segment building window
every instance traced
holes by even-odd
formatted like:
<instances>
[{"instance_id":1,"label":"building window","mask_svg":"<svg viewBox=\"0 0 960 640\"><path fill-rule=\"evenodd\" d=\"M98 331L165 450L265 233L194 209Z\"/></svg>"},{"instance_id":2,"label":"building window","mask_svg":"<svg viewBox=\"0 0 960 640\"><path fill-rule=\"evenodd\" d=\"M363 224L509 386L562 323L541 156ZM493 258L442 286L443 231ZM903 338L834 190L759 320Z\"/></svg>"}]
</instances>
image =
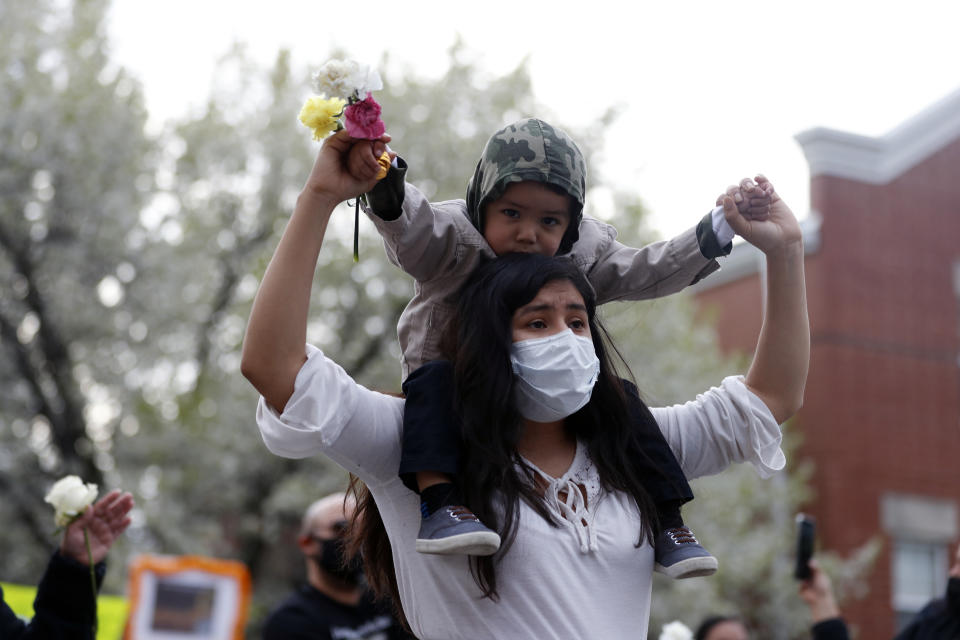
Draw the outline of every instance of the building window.
<instances>
[{"instance_id":1,"label":"building window","mask_svg":"<svg viewBox=\"0 0 960 640\"><path fill-rule=\"evenodd\" d=\"M955 500L926 496L902 494L891 492L881 496L881 517L883 530L889 535L891 542L891 587L892 607L896 614L897 630L901 629L932 599L944 594L950 562L948 545L960 536L960 518Z\"/></svg>"},{"instance_id":2,"label":"building window","mask_svg":"<svg viewBox=\"0 0 960 640\"><path fill-rule=\"evenodd\" d=\"M895 540L892 549L892 604L896 615L898 632L932 599L942 596L946 585L949 561L947 545L905 540Z\"/></svg>"}]
</instances>

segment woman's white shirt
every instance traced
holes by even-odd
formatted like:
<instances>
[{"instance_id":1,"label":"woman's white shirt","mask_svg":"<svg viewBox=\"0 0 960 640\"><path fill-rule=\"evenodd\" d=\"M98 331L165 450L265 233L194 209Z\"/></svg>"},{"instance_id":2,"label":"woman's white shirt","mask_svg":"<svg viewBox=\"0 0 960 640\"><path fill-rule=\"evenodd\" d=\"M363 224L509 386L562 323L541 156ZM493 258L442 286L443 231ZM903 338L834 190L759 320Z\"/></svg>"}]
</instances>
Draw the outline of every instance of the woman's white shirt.
<instances>
[{"instance_id":1,"label":"woman's white shirt","mask_svg":"<svg viewBox=\"0 0 960 640\"><path fill-rule=\"evenodd\" d=\"M365 482L376 500L391 542L403 608L415 634L423 640L465 638L531 638L566 640L570 638L646 638L650 607L653 551L649 545L635 547L642 523L630 496L619 492L602 492L590 458L580 446L572 466L561 478L548 479L547 501L560 520L569 508L587 517L576 526L565 520L559 528L550 525L524 503L520 503L520 525L513 545L498 565L499 602L481 598L466 557L419 554L413 549L420 522L419 497L405 487L397 476L400 458L403 400L363 388L313 346L307 345L307 360L297 376L294 392L280 415L261 398L257 410L258 425L267 448L277 455L301 459L321 452ZM688 479L716 473L735 462L750 462L764 478L784 467L780 429L762 401L748 390L739 377L728 377L721 384L685 404L651 410ZM580 483L589 489L585 505L564 489Z\"/></svg>"}]
</instances>

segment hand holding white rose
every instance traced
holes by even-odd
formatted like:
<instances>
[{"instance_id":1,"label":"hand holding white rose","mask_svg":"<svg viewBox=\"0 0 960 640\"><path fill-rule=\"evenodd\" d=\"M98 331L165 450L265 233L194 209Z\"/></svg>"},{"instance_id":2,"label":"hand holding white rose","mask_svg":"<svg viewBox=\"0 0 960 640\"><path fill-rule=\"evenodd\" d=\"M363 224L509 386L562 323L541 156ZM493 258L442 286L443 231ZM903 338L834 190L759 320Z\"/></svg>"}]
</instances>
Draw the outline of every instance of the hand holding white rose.
<instances>
[{"instance_id":1,"label":"hand holding white rose","mask_svg":"<svg viewBox=\"0 0 960 640\"><path fill-rule=\"evenodd\" d=\"M53 485L44 500L55 508L55 522L58 527L66 527L60 547L61 553L85 565L98 563L104 559L110 547L130 524L129 513L134 506L133 495L114 490L93 505L97 492L97 485L85 484L79 477L72 475L63 478ZM90 548L88 554L83 529L87 531Z\"/></svg>"},{"instance_id":2,"label":"hand holding white rose","mask_svg":"<svg viewBox=\"0 0 960 640\"><path fill-rule=\"evenodd\" d=\"M87 529L90 545L90 559L95 564L103 560L112 545L127 528L131 522L129 514L134 505L132 494L114 490L89 507L83 515L68 526L62 539L60 549L61 553L70 557L83 564L88 563L83 530Z\"/></svg>"}]
</instances>

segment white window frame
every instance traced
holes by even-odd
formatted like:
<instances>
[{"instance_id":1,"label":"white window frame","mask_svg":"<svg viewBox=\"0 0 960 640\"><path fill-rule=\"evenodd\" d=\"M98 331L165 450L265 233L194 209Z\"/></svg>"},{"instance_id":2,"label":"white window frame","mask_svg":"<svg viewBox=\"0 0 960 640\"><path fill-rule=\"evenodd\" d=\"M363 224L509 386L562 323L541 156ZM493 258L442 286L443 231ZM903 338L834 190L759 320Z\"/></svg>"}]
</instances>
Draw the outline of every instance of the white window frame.
<instances>
[{"instance_id":1,"label":"white window frame","mask_svg":"<svg viewBox=\"0 0 960 640\"><path fill-rule=\"evenodd\" d=\"M911 540L899 539L894 541L891 556L891 590L892 606L898 615L915 613L922 609L930 600L943 594L947 580L949 560L949 548L947 544ZM926 585L914 585L915 578L903 575L908 563L915 563L919 561L927 564L923 569ZM916 591L910 592L908 587L918 587Z\"/></svg>"},{"instance_id":2,"label":"white window frame","mask_svg":"<svg viewBox=\"0 0 960 640\"><path fill-rule=\"evenodd\" d=\"M881 516L883 530L891 537L890 568L890 587L891 605L897 616L899 626L920 610L933 598L943 594L947 580L950 562L950 544L960 536L960 527L957 504L954 500L896 493L886 493L881 498ZM908 587L913 580L902 575L905 567L908 562L924 562L927 566L922 570L929 575L927 583L911 593Z\"/></svg>"}]
</instances>

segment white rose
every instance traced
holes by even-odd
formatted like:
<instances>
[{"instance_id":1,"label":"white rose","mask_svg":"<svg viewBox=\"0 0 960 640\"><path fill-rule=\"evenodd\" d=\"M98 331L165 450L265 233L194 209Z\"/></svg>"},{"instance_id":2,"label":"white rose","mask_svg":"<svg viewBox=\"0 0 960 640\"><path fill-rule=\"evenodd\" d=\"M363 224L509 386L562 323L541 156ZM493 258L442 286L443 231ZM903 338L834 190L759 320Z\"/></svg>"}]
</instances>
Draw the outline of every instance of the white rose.
<instances>
[{"instance_id":1,"label":"white rose","mask_svg":"<svg viewBox=\"0 0 960 640\"><path fill-rule=\"evenodd\" d=\"M674 621L663 626L659 639L660 640L693 640L693 633L688 627L681 622L677 621Z\"/></svg>"},{"instance_id":2,"label":"white rose","mask_svg":"<svg viewBox=\"0 0 960 640\"><path fill-rule=\"evenodd\" d=\"M327 62L312 76L313 88L315 92L328 98L337 97L346 99L354 95L361 99L365 98L367 92L380 90L383 86L381 78L376 70L352 60L339 60L335 59Z\"/></svg>"},{"instance_id":3,"label":"white rose","mask_svg":"<svg viewBox=\"0 0 960 640\"><path fill-rule=\"evenodd\" d=\"M61 527L68 525L72 519L83 512L96 498L98 491L97 485L92 483L86 484L76 475L69 475L57 481L51 488L44 500L55 508L55 520L56 526Z\"/></svg>"}]
</instances>

